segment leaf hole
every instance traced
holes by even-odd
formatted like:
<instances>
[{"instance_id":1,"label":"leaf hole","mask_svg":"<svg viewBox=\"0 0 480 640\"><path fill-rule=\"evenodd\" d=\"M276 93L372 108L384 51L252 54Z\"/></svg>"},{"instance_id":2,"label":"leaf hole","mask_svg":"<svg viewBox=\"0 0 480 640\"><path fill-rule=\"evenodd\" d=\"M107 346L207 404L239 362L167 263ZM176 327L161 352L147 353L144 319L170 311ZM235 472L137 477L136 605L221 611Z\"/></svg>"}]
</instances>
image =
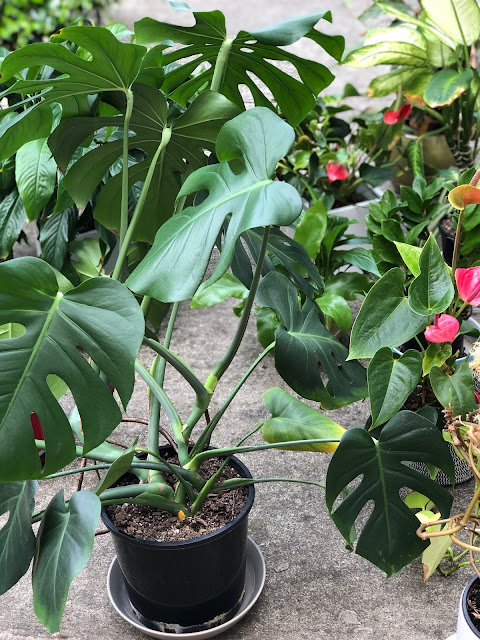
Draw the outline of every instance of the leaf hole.
<instances>
[{"instance_id":1,"label":"leaf hole","mask_svg":"<svg viewBox=\"0 0 480 640\"><path fill-rule=\"evenodd\" d=\"M243 46L240 50L241 52L251 54L249 53L254 53L254 51L252 49L244 47Z\"/></svg>"},{"instance_id":2,"label":"leaf hole","mask_svg":"<svg viewBox=\"0 0 480 640\"><path fill-rule=\"evenodd\" d=\"M228 161L228 166L229 164L230 169L234 175L239 175L243 173L245 169L245 163L243 159L241 158L235 158L233 159Z\"/></svg>"},{"instance_id":3,"label":"leaf hole","mask_svg":"<svg viewBox=\"0 0 480 640\"><path fill-rule=\"evenodd\" d=\"M247 45L254 45L258 42L255 40L249 40L244 43Z\"/></svg>"},{"instance_id":4,"label":"leaf hole","mask_svg":"<svg viewBox=\"0 0 480 640\"><path fill-rule=\"evenodd\" d=\"M20 338L26 331L26 329L24 325L17 323L7 323L0 326L0 340Z\"/></svg>"}]
</instances>

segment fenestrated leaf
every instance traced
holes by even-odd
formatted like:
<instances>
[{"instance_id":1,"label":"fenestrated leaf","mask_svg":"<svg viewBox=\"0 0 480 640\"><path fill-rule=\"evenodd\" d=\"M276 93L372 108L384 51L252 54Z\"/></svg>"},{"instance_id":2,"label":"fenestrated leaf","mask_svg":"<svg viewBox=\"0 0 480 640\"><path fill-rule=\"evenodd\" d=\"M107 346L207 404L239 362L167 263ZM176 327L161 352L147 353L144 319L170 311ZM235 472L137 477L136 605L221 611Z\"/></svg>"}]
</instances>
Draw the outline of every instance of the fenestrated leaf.
<instances>
[{"instance_id":1,"label":"fenestrated leaf","mask_svg":"<svg viewBox=\"0 0 480 640\"><path fill-rule=\"evenodd\" d=\"M342 439L345 429L318 411L306 405L299 400L294 398L277 386L268 390L264 395L264 402L272 417L263 422L262 433L264 440L269 443L283 442L312 439ZM338 446L337 442L323 443L289 446L281 447L286 450L307 451L334 452Z\"/></svg>"},{"instance_id":2,"label":"fenestrated leaf","mask_svg":"<svg viewBox=\"0 0 480 640\"><path fill-rule=\"evenodd\" d=\"M466 361L460 364L452 375L447 374L438 366L432 367L430 374L430 379L434 393L443 407L447 408L451 406L455 415L464 415L474 409L476 404L473 383L473 373Z\"/></svg>"},{"instance_id":3,"label":"fenestrated leaf","mask_svg":"<svg viewBox=\"0 0 480 640\"><path fill-rule=\"evenodd\" d=\"M409 288L408 303L412 311L420 315L427 316L445 311L452 300L454 295L454 289L449 272L434 236L430 235L422 250L419 260L420 273L411 284Z\"/></svg>"},{"instance_id":4,"label":"fenestrated leaf","mask_svg":"<svg viewBox=\"0 0 480 640\"><path fill-rule=\"evenodd\" d=\"M34 220L47 204L55 189L57 169L56 163L47 144L47 138L41 138L27 143L20 148L16 155L15 172L17 187L30 221Z\"/></svg>"},{"instance_id":5,"label":"fenestrated leaf","mask_svg":"<svg viewBox=\"0 0 480 640\"><path fill-rule=\"evenodd\" d=\"M325 66L313 61L303 59L278 47L292 44L304 37L311 39L337 60L342 57L344 42L342 36L326 36L313 28L321 18L331 21L330 11L300 17L253 32L240 31L230 44L221 92L241 108L245 106L238 85L245 85L250 89L256 106L272 106L261 83L265 84L272 94L282 113L293 126L297 125L314 105L317 95L333 81L333 76ZM158 22L150 18L145 18L135 23L136 40L143 44L169 41L185 45L164 55L163 64L169 65L196 55L195 59L173 66L166 73L162 89L180 104L185 105L199 88L212 81L215 65L220 49L227 39L224 15L219 11L193 13L196 23L194 27L184 27ZM273 61L289 61L299 73L300 81L276 66ZM202 64L206 67L191 76Z\"/></svg>"},{"instance_id":6,"label":"fenestrated leaf","mask_svg":"<svg viewBox=\"0 0 480 640\"><path fill-rule=\"evenodd\" d=\"M51 501L43 517L38 536L38 547L33 569L32 582L35 614L51 633L58 632L70 585L74 578L83 570L89 559L93 546L96 527L99 519L101 507L100 499L93 493L85 491L75 492L66 506L64 500L63 489Z\"/></svg>"},{"instance_id":7,"label":"fenestrated leaf","mask_svg":"<svg viewBox=\"0 0 480 640\"><path fill-rule=\"evenodd\" d=\"M355 50L348 54L341 64L356 68L365 68L376 65L390 64L401 65L416 67L423 67L428 65L427 55L425 50L413 44L402 42L382 42L375 44L366 46Z\"/></svg>"},{"instance_id":8,"label":"fenestrated leaf","mask_svg":"<svg viewBox=\"0 0 480 640\"><path fill-rule=\"evenodd\" d=\"M295 230L294 240L303 246L312 259L316 258L327 228L328 215L324 205L320 198L305 212Z\"/></svg>"},{"instance_id":9,"label":"fenestrated leaf","mask_svg":"<svg viewBox=\"0 0 480 640\"><path fill-rule=\"evenodd\" d=\"M355 534L354 524L360 512L369 501L374 501L373 511L362 529L356 547L356 552L377 566L388 575L392 575L420 554L428 544L417 536L418 522L416 517L404 503L399 494L402 487L408 487L429 497L441 512L443 518L448 517L453 499L452 495L437 483L407 466L404 462L421 462L430 463L440 468L453 480L453 463L447 446L439 430L432 422L410 411L402 411L393 417L383 428L378 440L371 437L367 431L358 427L351 428L345 434L328 467L326 482L326 498L327 506L337 527L348 543L353 545ZM334 503L346 487L359 476L363 476L360 484L354 488L333 512Z\"/></svg>"},{"instance_id":10,"label":"fenestrated leaf","mask_svg":"<svg viewBox=\"0 0 480 640\"><path fill-rule=\"evenodd\" d=\"M411 310L407 298L404 293L405 273L401 268L392 268L370 289L353 326L351 338L349 359L373 357L378 350L383 347L397 347L410 339L426 327L427 323L427 317L418 314Z\"/></svg>"},{"instance_id":11,"label":"fenestrated leaf","mask_svg":"<svg viewBox=\"0 0 480 640\"><path fill-rule=\"evenodd\" d=\"M335 409L365 397L366 393L366 372L358 362L346 362L347 350L321 323L317 306L308 298L300 309L297 288L284 276L277 272L271 272L262 279L257 294L258 303L274 310L281 323L275 333L275 365L282 378L302 397L320 402L324 409ZM326 381L321 375L326 374Z\"/></svg>"},{"instance_id":12,"label":"fenestrated leaf","mask_svg":"<svg viewBox=\"0 0 480 640\"><path fill-rule=\"evenodd\" d=\"M225 273L222 277L213 284L207 287L202 284L192 299L191 308L209 307L215 305L229 297L232 297L243 300L248 296L248 290L236 277L229 273Z\"/></svg>"},{"instance_id":13,"label":"fenestrated leaf","mask_svg":"<svg viewBox=\"0 0 480 640\"><path fill-rule=\"evenodd\" d=\"M193 171L206 163L204 150L213 150L216 137L223 124L239 113L239 109L222 95L215 92L207 91L198 96L184 113L174 119L169 116L166 98L158 89L144 84L137 83L133 86L134 104L129 129L136 134L129 137L129 150L140 149L147 154L147 158L129 167L129 187L145 180L152 158L161 142L164 129L168 126L171 130L171 136L165 151L158 159L142 214L137 224L134 239L151 242L160 226L173 214L174 204L182 180ZM123 140L119 139L102 145L81 157L69 170L64 180L65 185L79 207L85 207L89 201L92 193L113 163L121 157ZM66 169L75 150L90 134L106 126L123 127L123 116L76 118L62 122L49 139L49 143L61 168ZM120 229L121 191L122 174L118 173L107 181L97 200L94 215L107 228ZM103 98L121 112L125 112L125 94L113 93Z\"/></svg>"},{"instance_id":14,"label":"fenestrated leaf","mask_svg":"<svg viewBox=\"0 0 480 640\"><path fill-rule=\"evenodd\" d=\"M21 199L18 193L17 189L13 189L0 203L0 257L7 258L14 244L17 240L24 224L27 220L27 216Z\"/></svg>"},{"instance_id":15,"label":"fenestrated leaf","mask_svg":"<svg viewBox=\"0 0 480 640\"><path fill-rule=\"evenodd\" d=\"M480 38L480 10L475 0L421 0L421 5L431 21L458 44L463 44L464 42L468 45L472 44Z\"/></svg>"},{"instance_id":16,"label":"fenestrated leaf","mask_svg":"<svg viewBox=\"0 0 480 640\"><path fill-rule=\"evenodd\" d=\"M64 294L59 293L55 271L45 262L35 258L25 257L0 264L0 323L17 322L27 329L21 337L0 341L0 380L2 391L0 402L0 481L32 479L42 475L41 463L35 446L30 420L31 412L37 413L45 434L46 454L44 474L52 473L72 461L76 454L75 443L67 417L50 391L46 379L49 374L55 374L70 387L81 416L85 440L85 453L100 444L120 422L121 413L108 387L96 371L89 364L80 349L87 353L116 389L125 407L131 395L134 381L134 362L144 334L144 319L136 300L124 286L108 278L95 278Z\"/></svg>"},{"instance_id":17,"label":"fenestrated leaf","mask_svg":"<svg viewBox=\"0 0 480 640\"><path fill-rule=\"evenodd\" d=\"M207 267L211 252L227 215L231 214L218 263L207 283L212 284L225 273L232 259L237 238L248 229L260 226L291 224L299 215L301 208L301 198L291 185L271 180L277 161L288 152L294 137L293 129L267 108L253 108L241 114L223 126L217 138L216 154L220 164L203 167L189 176L179 193L181 197L204 191L209 194L199 205L189 207L166 222L157 233L152 249L127 280L128 286L137 293L147 294L164 302L188 299L194 294L200 283ZM228 161L240 159L244 167L240 173L234 173Z\"/></svg>"},{"instance_id":18,"label":"fenestrated leaf","mask_svg":"<svg viewBox=\"0 0 480 640\"><path fill-rule=\"evenodd\" d=\"M0 530L0 595L4 594L26 573L35 552L35 537L31 523L31 518L34 508L34 498L38 485L37 481L26 481L24 482L0 482L0 516L8 512L8 520Z\"/></svg>"},{"instance_id":19,"label":"fenestrated leaf","mask_svg":"<svg viewBox=\"0 0 480 640\"><path fill-rule=\"evenodd\" d=\"M420 352L413 350L408 350L399 358L395 358L391 349L386 347L379 350L372 359L368 367L367 374L369 394L372 418L372 429L386 422L402 407L419 380L422 372L422 357Z\"/></svg>"},{"instance_id":20,"label":"fenestrated leaf","mask_svg":"<svg viewBox=\"0 0 480 640\"><path fill-rule=\"evenodd\" d=\"M424 93L424 98L427 104L433 108L449 105L463 93L468 89L471 80L473 76L472 70L468 69L461 73L453 69L445 69L435 73L427 86Z\"/></svg>"}]
</instances>

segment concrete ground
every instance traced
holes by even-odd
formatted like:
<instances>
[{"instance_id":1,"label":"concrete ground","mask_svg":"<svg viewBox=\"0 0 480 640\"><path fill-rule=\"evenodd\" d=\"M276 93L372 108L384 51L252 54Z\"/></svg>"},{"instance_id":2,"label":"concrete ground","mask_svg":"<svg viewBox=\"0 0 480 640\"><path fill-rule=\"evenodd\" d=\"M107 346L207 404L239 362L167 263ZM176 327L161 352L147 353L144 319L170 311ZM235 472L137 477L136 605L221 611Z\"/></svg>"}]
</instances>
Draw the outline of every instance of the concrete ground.
<instances>
[{"instance_id":1,"label":"concrete ground","mask_svg":"<svg viewBox=\"0 0 480 640\"><path fill-rule=\"evenodd\" d=\"M307 485L259 485L255 504L250 517L250 534L261 547L267 564L267 578L264 591L255 607L239 625L222 636L225 640L312 640L317 639L354 640L444 640L455 631L458 601L464 585L470 578L470 571L464 568L446 579L436 574L424 587L420 559L389 579L362 558L346 552L343 540L327 514L322 490ZM92 557L85 571L73 582L61 628L61 637L73 640L140 640L143 636L118 617L109 603L106 591L106 574L114 554L109 534L97 537ZM364 27L354 19L369 4L368 0L332 1L322 0L242 0L189 0L194 10L221 8L226 15L229 33L233 35L241 29L254 29L295 15L332 9L334 24L321 23L325 32L344 35L350 48L359 38ZM194 310L182 307L172 345L174 351L191 364L201 379L205 378L226 348L237 321L228 302L214 309ZM261 398L266 389L276 385L285 388L269 357L256 370L224 417L215 439L217 445L233 443L268 415ZM34 618L28 574L15 588L0 598L0 640L44 640L50 635ZM264 452L260 454L248 454L243 457L255 476L293 476L323 481L329 460L327 455L286 452ZM188 15L172 11L165 0L125 0L110 11L112 19L125 21L129 24L146 15L171 22L190 24ZM250 326L241 349L217 391L216 407L261 350L256 339L254 326ZM363 92L376 71L360 71L336 66L312 44L294 50L329 65L337 77L329 92L340 92L347 81ZM166 385L182 417L187 415L192 399L191 394L181 386L175 373L170 371ZM362 402L329 415L345 426L362 425L368 414L368 404ZM128 409L128 415L147 417L147 404L144 384L139 384ZM145 443L144 427L123 423L113 437L128 444L140 433ZM455 510L464 510L473 486L471 481L454 489ZM61 483L51 481L50 485L43 484L41 501L63 487ZM142 351L142 360L151 363L151 354ZM65 492L74 490L75 482L72 478Z\"/></svg>"}]
</instances>

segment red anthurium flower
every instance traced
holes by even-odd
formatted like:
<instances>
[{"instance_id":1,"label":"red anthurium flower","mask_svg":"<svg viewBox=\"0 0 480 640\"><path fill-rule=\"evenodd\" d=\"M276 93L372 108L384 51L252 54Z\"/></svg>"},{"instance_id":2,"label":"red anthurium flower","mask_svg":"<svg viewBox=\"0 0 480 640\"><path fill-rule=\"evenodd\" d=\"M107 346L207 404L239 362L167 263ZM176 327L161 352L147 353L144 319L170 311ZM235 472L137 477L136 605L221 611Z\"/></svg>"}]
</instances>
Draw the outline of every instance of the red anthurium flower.
<instances>
[{"instance_id":1,"label":"red anthurium flower","mask_svg":"<svg viewBox=\"0 0 480 640\"><path fill-rule=\"evenodd\" d=\"M397 111L393 110L389 110L384 113L383 119L385 124L390 125L395 124L404 120L410 115L411 109L411 105L405 102Z\"/></svg>"},{"instance_id":2,"label":"red anthurium flower","mask_svg":"<svg viewBox=\"0 0 480 640\"><path fill-rule=\"evenodd\" d=\"M436 343L451 342L455 339L460 327L459 322L455 317L445 314L440 315L436 314L434 325L428 327L425 331L425 338L430 342Z\"/></svg>"},{"instance_id":3,"label":"red anthurium flower","mask_svg":"<svg viewBox=\"0 0 480 640\"><path fill-rule=\"evenodd\" d=\"M469 303L473 306L480 306L480 266L469 268L458 268L455 272L455 276L459 295L464 301Z\"/></svg>"},{"instance_id":4,"label":"red anthurium flower","mask_svg":"<svg viewBox=\"0 0 480 640\"><path fill-rule=\"evenodd\" d=\"M38 440L45 440L44 432L39 418L36 413L31 413L30 417L31 421L32 431L33 429L34 438ZM39 449L38 451L43 463L45 456L45 452Z\"/></svg>"},{"instance_id":5,"label":"red anthurium flower","mask_svg":"<svg viewBox=\"0 0 480 640\"><path fill-rule=\"evenodd\" d=\"M329 182L332 182L338 180L343 180L349 178L349 173L345 165L339 162L329 161L326 166L326 169Z\"/></svg>"}]
</instances>

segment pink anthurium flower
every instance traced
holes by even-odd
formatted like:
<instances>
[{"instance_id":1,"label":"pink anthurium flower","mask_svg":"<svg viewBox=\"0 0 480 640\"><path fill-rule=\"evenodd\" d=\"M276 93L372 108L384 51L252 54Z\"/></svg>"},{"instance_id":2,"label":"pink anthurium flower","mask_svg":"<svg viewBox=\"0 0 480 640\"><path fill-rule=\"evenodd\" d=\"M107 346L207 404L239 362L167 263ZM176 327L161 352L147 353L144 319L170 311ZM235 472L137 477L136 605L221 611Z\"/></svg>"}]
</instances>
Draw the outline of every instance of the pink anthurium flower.
<instances>
[{"instance_id":1,"label":"pink anthurium flower","mask_svg":"<svg viewBox=\"0 0 480 640\"><path fill-rule=\"evenodd\" d=\"M474 306L480 306L480 266L476 267L468 268L457 268L455 272L455 277L459 294L462 300Z\"/></svg>"},{"instance_id":2,"label":"pink anthurium flower","mask_svg":"<svg viewBox=\"0 0 480 640\"><path fill-rule=\"evenodd\" d=\"M425 338L430 342L436 343L451 342L455 339L460 327L459 322L455 317L445 314L440 315L436 314L435 317L434 325L428 327L425 331Z\"/></svg>"},{"instance_id":3,"label":"pink anthurium flower","mask_svg":"<svg viewBox=\"0 0 480 640\"><path fill-rule=\"evenodd\" d=\"M410 115L411 111L411 105L405 102L397 111L393 110L389 110L384 113L383 119L385 124L390 125L395 124L404 120Z\"/></svg>"},{"instance_id":4,"label":"pink anthurium flower","mask_svg":"<svg viewBox=\"0 0 480 640\"><path fill-rule=\"evenodd\" d=\"M343 180L349 178L349 173L345 165L339 162L329 161L326 166L326 169L329 182L332 182L338 180Z\"/></svg>"}]
</instances>

